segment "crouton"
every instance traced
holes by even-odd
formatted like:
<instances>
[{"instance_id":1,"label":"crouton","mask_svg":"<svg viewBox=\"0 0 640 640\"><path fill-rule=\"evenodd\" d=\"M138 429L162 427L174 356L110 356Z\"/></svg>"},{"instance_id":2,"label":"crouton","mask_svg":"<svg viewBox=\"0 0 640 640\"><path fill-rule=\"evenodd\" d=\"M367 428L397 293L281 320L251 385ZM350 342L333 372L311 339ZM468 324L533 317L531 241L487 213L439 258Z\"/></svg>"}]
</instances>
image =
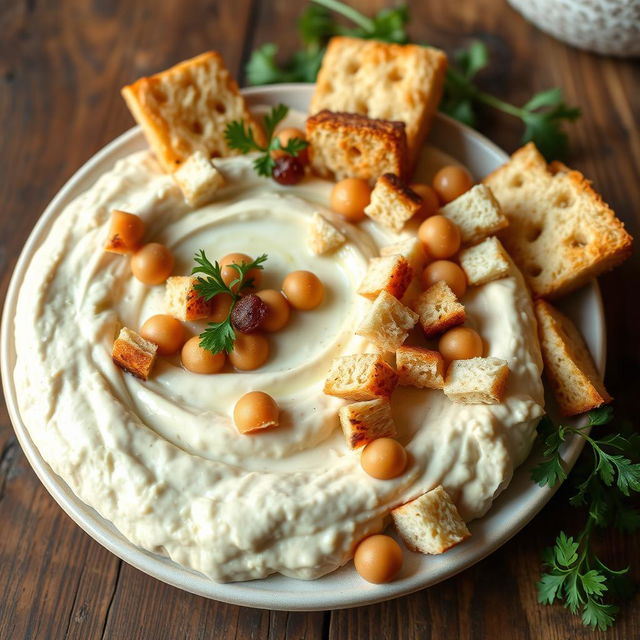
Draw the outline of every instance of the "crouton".
<instances>
[{"instance_id":1,"label":"crouton","mask_svg":"<svg viewBox=\"0 0 640 640\"><path fill-rule=\"evenodd\" d=\"M415 346L401 346L396 352L396 367L399 377L399 384L419 388L442 389L444 385L445 366L443 357L439 352Z\"/></svg>"},{"instance_id":2,"label":"crouton","mask_svg":"<svg viewBox=\"0 0 640 640\"><path fill-rule=\"evenodd\" d=\"M449 495L441 485L434 489L403 505L392 510L391 515L395 525L406 546L412 551L427 554L439 554L444 552L468 538L471 534Z\"/></svg>"},{"instance_id":3,"label":"crouton","mask_svg":"<svg viewBox=\"0 0 640 640\"><path fill-rule=\"evenodd\" d=\"M508 226L509 221L503 212L498 201L494 196L490 188L483 184L474 186L468 191L440 209L439 213L453 221L460 228L462 245L465 246L477 244L485 238Z\"/></svg>"},{"instance_id":4,"label":"crouton","mask_svg":"<svg viewBox=\"0 0 640 640\"><path fill-rule=\"evenodd\" d=\"M172 173L197 151L201 151L207 158L235 155L241 153L229 147L224 135L225 128L232 121L241 120L250 128L259 144L264 144L265 138L262 129L250 113L234 79L225 67L221 56L215 52L206 52L152 76L141 78L134 83L122 89L122 94L134 118L141 126L149 144L165 172Z\"/></svg>"},{"instance_id":5,"label":"crouton","mask_svg":"<svg viewBox=\"0 0 640 640\"><path fill-rule=\"evenodd\" d=\"M363 114L371 117L406 122L407 136L412 165L417 158L436 111L442 94L447 63L446 55L437 49L414 45L399 45L348 37L334 37L330 41L317 78L315 91L311 101L309 113L313 114L323 109Z\"/></svg>"},{"instance_id":6,"label":"crouton","mask_svg":"<svg viewBox=\"0 0 640 640\"><path fill-rule=\"evenodd\" d=\"M415 325L418 320L418 314L402 304L393 296L382 290L369 309L357 330L356 334L372 341L383 351L394 351L403 344L407 337L409 332Z\"/></svg>"},{"instance_id":7,"label":"crouton","mask_svg":"<svg viewBox=\"0 0 640 640\"><path fill-rule=\"evenodd\" d=\"M459 263L465 273L469 285L478 286L494 280L506 277L510 271L510 260L506 251L498 239L493 236L472 247L462 250L459 255Z\"/></svg>"},{"instance_id":8,"label":"crouton","mask_svg":"<svg viewBox=\"0 0 640 640\"><path fill-rule=\"evenodd\" d=\"M398 377L394 369L378 354L354 354L334 359L324 385L324 393L350 400L370 400L381 397L389 397L396 386Z\"/></svg>"},{"instance_id":9,"label":"crouton","mask_svg":"<svg viewBox=\"0 0 640 640\"><path fill-rule=\"evenodd\" d=\"M173 173L173 177L180 188L187 203L192 207L200 207L210 202L214 199L217 192L225 183L223 176L213 165L210 159L201 151L196 151Z\"/></svg>"},{"instance_id":10,"label":"crouton","mask_svg":"<svg viewBox=\"0 0 640 640\"><path fill-rule=\"evenodd\" d=\"M372 192L370 202L364 209L365 214L381 225L395 232L400 232L406 223L422 206L422 198L407 186L395 175L391 173L384 173L376 182Z\"/></svg>"},{"instance_id":11,"label":"crouton","mask_svg":"<svg viewBox=\"0 0 640 640\"><path fill-rule=\"evenodd\" d=\"M111 214L110 227L106 244L105 245L105 251L120 254L127 254L135 252L141 247L144 234L145 227L144 223L140 217L134 214L119 210L112 210Z\"/></svg>"},{"instance_id":12,"label":"crouton","mask_svg":"<svg viewBox=\"0 0 640 640\"><path fill-rule=\"evenodd\" d=\"M426 337L432 337L441 333L449 328L463 323L465 319L465 309L446 282L439 281L420 294L413 302L412 308L419 316L419 321Z\"/></svg>"},{"instance_id":13,"label":"crouton","mask_svg":"<svg viewBox=\"0 0 640 640\"><path fill-rule=\"evenodd\" d=\"M367 272L357 292L361 295L372 300L376 298L381 291L385 291L398 299L402 298L411 281L413 271L407 260L402 255L392 255L383 257L375 257L370 259Z\"/></svg>"},{"instance_id":14,"label":"crouton","mask_svg":"<svg viewBox=\"0 0 640 640\"><path fill-rule=\"evenodd\" d=\"M402 240L396 243L380 248L380 256L402 255L408 261L413 270L413 275L421 274L427 262L427 256L422 243L417 237L414 236L407 239Z\"/></svg>"},{"instance_id":15,"label":"crouton","mask_svg":"<svg viewBox=\"0 0 640 640\"><path fill-rule=\"evenodd\" d=\"M570 319L543 300L537 300L534 305L536 314L545 374L557 401L562 415L569 416L579 414L611 402L612 398L607 391L581 335Z\"/></svg>"},{"instance_id":16,"label":"crouton","mask_svg":"<svg viewBox=\"0 0 640 640\"><path fill-rule=\"evenodd\" d=\"M485 178L484 182L492 189L511 225L499 235L507 250L524 275L535 297L554 298L570 292L625 260L632 252L632 238L625 230L624 225L582 174L558 162L547 163L533 143L529 143L514 153L506 164Z\"/></svg>"},{"instance_id":17,"label":"crouton","mask_svg":"<svg viewBox=\"0 0 640 640\"><path fill-rule=\"evenodd\" d=\"M212 312L212 301L207 301L195 290L194 286L197 280L196 276L176 276L167 278L165 292L165 309L168 314L182 321L195 321L208 318Z\"/></svg>"},{"instance_id":18,"label":"crouton","mask_svg":"<svg viewBox=\"0 0 640 640\"><path fill-rule=\"evenodd\" d=\"M339 180L347 178L359 178L367 181L372 185L381 174L388 172L402 176L406 174L407 153L405 128L403 123L378 120L355 114L322 111L306 120L306 134L309 145L310 166L315 173L321 177Z\"/></svg>"},{"instance_id":19,"label":"crouton","mask_svg":"<svg viewBox=\"0 0 640 640\"><path fill-rule=\"evenodd\" d=\"M143 338L137 333L125 327L122 328L113 344L112 351L112 358L115 364L127 372L141 379L146 381L150 373L155 362L158 346L155 344Z\"/></svg>"},{"instance_id":20,"label":"crouton","mask_svg":"<svg viewBox=\"0 0 640 640\"><path fill-rule=\"evenodd\" d=\"M447 370L444 387L444 392L453 402L467 404L498 404L502 401L506 388L509 372L509 367L507 361L494 357L478 357L469 359L452 361Z\"/></svg>"},{"instance_id":21,"label":"crouton","mask_svg":"<svg viewBox=\"0 0 640 640\"><path fill-rule=\"evenodd\" d=\"M392 417L389 400L385 398L377 398L372 400L357 402L339 408L339 418L348 446L353 450L364 446L375 439L383 437L393 437L397 435L395 424Z\"/></svg>"},{"instance_id":22,"label":"crouton","mask_svg":"<svg viewBox=\"0 0 640 640\"><path fill-rule=\"evenodd\" d=\"M313 254L320 255L333 251L343 245L346 240L346 236L342 233L322 215L318 212L314 212L310 222L307 238L307 244Z\"/></svg>"}]
</instances>

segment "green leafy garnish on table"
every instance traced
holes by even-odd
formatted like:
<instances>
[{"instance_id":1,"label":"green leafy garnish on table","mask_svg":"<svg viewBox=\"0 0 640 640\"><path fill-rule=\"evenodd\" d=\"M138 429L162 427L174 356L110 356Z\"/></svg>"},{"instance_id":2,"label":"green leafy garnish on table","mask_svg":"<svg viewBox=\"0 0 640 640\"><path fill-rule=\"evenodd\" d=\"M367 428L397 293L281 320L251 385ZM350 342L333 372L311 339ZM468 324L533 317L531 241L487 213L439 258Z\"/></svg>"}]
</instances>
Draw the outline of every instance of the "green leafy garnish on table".
<instances>
[{"instance_id":1,"label":"green leafy garnish on table","mask_svg":"<svg viewBox=\"0 0 640 640\"><path fill-rule=\"evenodd\" d=\"M277 126L287 115L289 110L287 106L280 104L271 109L269 113L264 116L264 129L267 142L263 147L256 141L252 129L241 120L232 121L227 126L224 133L225 139L230 148L238 150L244 154L256 151L261 154L254 160L254 168L257 174L270 178L277 161L271 156L273 151L281 150L294 157L309 145L305 140L298 138L291 138L284 147L274 135Z\"/></svg>"},{"instance_id":2,"label":"green leafy garnish on table","mask_svg":"<svg viewBox=\"0 0 640 640\"><path fill-rule=\"evenodd\" d=\"M599 438L591 437L590 428L610 424L614 414L610 407L603 407L589 412L586 425L579 427L555 425L545 416L537 429L544 444L543 461L532 470L532 479L541 486L554 486L568 477L561 454L561 447L570 435L583 438L590 448L585 462L575 468L571 475L577 492L569 499L573 507L586 507L587 519L583 528L575 537L560 532L553 547L546 549L543 554L544 571L537 585L539 602L547 605L560 600L574 614L580 613L584 625L605 630L614 623L619 607L609 601L616 596L622 598L631 595L633 586L627 574L630 568L615 570L608 567L596 554L592 546L593 527L615 527L626 533L632 533L640 529L640 512L625 500L632 494L640 492L640 464L633 461L640 458L640 435L634 434L612 433Z\"/></svg>"},{"instance_id":3,"label":"green leafy garnish on table","mask_svg":"<svg viewBox=\"0 0 640 640\"><path fill-rule=\"evenodd\" d=\"M337 34L403 44L410 42L406 28L410 18L408 8L404 6L383 9L371 17L366 16L345 3L335 0L310 0L315 3L308 6L298 22L298 31L304 46L281 64L277 59L278 47L273 43L264 44L253 52L246 68L247 80L252 85L288 82L315 82L328 39ZM561 90L557 88L542 91L536 94L521 108L479 89L475 81L476 75L489 64L488 48L477 40L455 54L447 71L444 94L440 107L441 111L472 127L477 127L477 106L488 106L520 119L524 125L522 143L533 141L548 160L564 156L567 149L567 137L562 124L578 119L581 110L565 104ZM332 15L331 10L346 19L354 26L345 26Z\"/></svg>"},{"instance_id":4,"label":"green leafy garnish on table","mask_svg":"<svg viewBox=\"0 0 640 640\"><path fill-rule=\"evenodd\" d=\"M194 259L198 266L192 269L192 274L197 276L194 288L200 296L209 301L219 294L228 294L232 301L227 316L223 321L215 323L209 323L207 328L200 336L200 346L214 354L232 351L235 339L235 332L231 320L232 311L243 292L254 287L252 278L246 275L253 269L263 269L262 265L267 259L267 255L263 254L250 263L227 265L238 272L238 277L227 285L222 278L222 268L217 261L211 263L203 249L195 255Z\"/></svg>"}]
</instances>

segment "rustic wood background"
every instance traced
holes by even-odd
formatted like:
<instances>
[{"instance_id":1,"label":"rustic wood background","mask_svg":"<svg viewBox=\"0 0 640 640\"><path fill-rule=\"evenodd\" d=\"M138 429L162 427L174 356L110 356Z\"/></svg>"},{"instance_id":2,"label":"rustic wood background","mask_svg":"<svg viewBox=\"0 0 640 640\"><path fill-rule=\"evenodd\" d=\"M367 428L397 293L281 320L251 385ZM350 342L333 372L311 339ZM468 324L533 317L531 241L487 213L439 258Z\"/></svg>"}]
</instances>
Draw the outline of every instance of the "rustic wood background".
<instances>
[{"instance_id":1,"label":"rustic wood background","mask_svg":"<svg viewBox=\"0 0 640 640\"><path fill-rule=\"evenodd\" d=\"M383 604L336 612L302 613L269 612L220 604L169 587L128 566L89 538L61 511L40 484L17 445L4 404L0 404L0 640L44 638L239 638L461 638L557 639L606 637L585 629L561 606L538 606L535 589L541 548L551 543L560 526L570 533L580 526L581 514L568 507L564 489L523 532L483 562L441 585ZM287 0L192 0L0 0L0 159L0 301L22 246L47 202L84 161L133 123L117 91L126 83L210 48L219 50L242 83L243 66L254 46L276 39L286 53L296 47L295 21L304 3ZM511 101L522 104L535 90L562 85L570 103L582 106L583 117L570 131L573 164L587 174L636 236L640 235L640 139L637 132L640 113L640 71L637 63L601 57L571 49L534 29L502 0L411 2L411 36L451 51L477 37L488 44L493 56L490 69L481 76L484 87ZM607 383L616 398L617 413L637 422L640 406L640 332L637 327L640 262L637 255L619 269L601 279L607 316L609 348ZM601 539L602 552L616 567L631 563L637 579L640 568L638 541L611 533ZM517 148L521 125L508 117L485 114L481 129L509 152ZM625 607L608 638L640 638L639 598ZM394 2L355 0L351 3L366 12Z\"/></svg>"}]
</instances>

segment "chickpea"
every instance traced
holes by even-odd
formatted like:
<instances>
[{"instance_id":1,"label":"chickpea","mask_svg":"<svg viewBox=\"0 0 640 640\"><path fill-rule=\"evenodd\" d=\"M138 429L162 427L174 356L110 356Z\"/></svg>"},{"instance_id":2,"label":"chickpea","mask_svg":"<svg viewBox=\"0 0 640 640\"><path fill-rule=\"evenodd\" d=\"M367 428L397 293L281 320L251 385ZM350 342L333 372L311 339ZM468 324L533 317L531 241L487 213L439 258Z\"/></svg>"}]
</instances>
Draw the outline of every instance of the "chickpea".
<instances>
[{"instance_id":1,"label":"chickpea","mask_svg":"<svg viewBox=\"0 0 640 640\"><path fill-rule=\"evenodd\" d=\"M282 289L290 304L295 308L301 310L310 310L315 308L321 304L324 298L324 286L316 275L308 271L301 270L289 273L283 281Z\"/></svg>"},{"instance_id":2,"label":"chickpea","mask_svg":"<svg viewBox=\"0 0 640 640\"><path fill-rule=\"evenodd\" d=\"M438 348L444 359L448 361L474 358L483 356L484 345L481 336L473 329L466 327L456 327L445 332L439 339Z\"/></svg>"},{"instance_id":3,"label":"chickpea","mask_svg":"<svg viewBox=\"0 0 640 640\"><path fill-rule=\"evenodd\" d=\"M139 280L145 284L150 285L157 285L163 283L171 274L174 264L174 257L170 250L165 246L158 243L150 243L145 245L133 254L131 258L130 264L133 275Z\"/></svg>"},{"instance_id":4,"label":"chickpea","mask_svg":"<svg viewBox=\"0 0 640 640\"><path fill-rule=\"evenodd\" d=\"M354 564L357 571L366 581L377 584L390 582L396 577L402 567L403 559L403 553L398 543L389 536L379 534L366 537L357 547L354 556Z\"/></svg>"},{"instance_id":5,"label":"chickpea","mask_svg":"<svg viewBox=\"0 0 640 640\"><path fill-rule=\"evenodd\" d=\"M461 240L461 234L457 225L446 217L441 215L433 215L423 221L418 230L418 236L425 248L429 257L437 259L443 259L448 258L456 254L460 248Z\"/></svg>"},{"instance_id":6,"label":"chickpea","mask_svg":"<svg viewBox=\"0 0 640 640\"><path fill-rule=\"evenodd\" d=\"M194 336L187 341L182 348L181 357L183 366L190 371L201 374L210 374L217 373L224 367L225 361L225 354L221 352L214 354L207 350L200 347L200 340L199 336Z\"/></svg>"},{"instance_id":7,"label":"chickpea","mask_svg":"<svg viewBox=\"0 0 640 640\"><path fill-rule=\"evenodd\" d=\"M368 183L364 180L356 178L347 178L336 183L333 188L330 199L331 207L333 210L342 215L350 222L355 223L360 221L365 218L364 208L369 204L371 195L371 188Z\"/></svg>"},{"instance_id":8,"label":"chickpea","mask_svg":"<svg viewBox=\"0 0 640 640\"><path fill-rule=\"evenodd\" d=\"M131 253L137 251L141 244L144 233L144 223L141 218L137 215L118 210L113 210L111 216L111 222L109 234L109 239L106 247L108 251L122 254Z\"/></svg>"},{"instance_id":9,"label":"chickpea","mask_svg":"<svg viewBox=\"0 0 640 640\"><path fill-rule=\"evenodd\" d=\"M458 299L461 299L466 291L467 285L466 275L459 265L453 262L445 260L438 260L428 265L424 270L423 275L423 281L425 288L428 288L437 282L442 280L446 282Z\"/></svg>"},{"instance_id":10,"label":"chickpea","mask_svg":"<svg viewBox=\"0 0 640 640\"><path fill-rule=\"evenodd\" d=\"M432 183L434 189L443 203L448 203L454 200L470 189L473 184L473 179L469 172L466 168L454 165L442 167L435 175Z\"/></svg>"},{"instance_id":11,"label":"chickpea","mask_svg":"<svg viewBox=\"0 0 640 640\"><path fill-rule=\"evenodd\" d=\"M421 209L417 212L416 216L422 217L426 218L434 214L439 210L440 206L439 198L434 190L430 185L416 183L410 185L410 188L417 193L421 197L423 201Z\"/></svg>"},{"instance_id":12,"label":"chickpea","mask_svg":"<svg viewBox=\"0 0 640 640\"><path fill-rule=\"evenodd\" d=\"M365 446L361 455L361 466L367 474L375 478L384 480L394 478L399 476L404 472L407 462L407 453L405 449L398 441L391 438L383 437L374 440Z\"/></svg>"},{"instance_id":13,"label":"chickpea","mask_svg":"<svg viewBox=\"0 0 640 640\"><path fill-rule=\"evenodd\" d=\"M268 289L257 292L257 296L261 298L268 308L266 319L263 322L261 328L268 332L275 332L280 330L286 326L290 319L291 309L286 297L280 292L272 289Z\"/></svg>"},{"instance_id":14,"label":"chickpea","mask_svg":"<svg viewBox=\"0 0 640 640\"><path fill-rule=\"evenodd\" d=\"M235 405L233 415L236 426L241 433L245 433L274 426L278 426L279 422L279 408L275 400L269 395L260 391L253 391L242 396Z\"/></svg>"},{"instance_id":15,"label":"chickpea","mask_svg":"<svg viewBox=\"0 0 640 640\"><path fill-rule=\"evenodd\" d=\"M267 339L259 333L245 334L236 331L236 337L233 350L228 355L230 363L237 369L245 371L257 369L265 363L269 355L269 344Z\"/></svg>"},{"instance_id":16,"label":"chickpea","mask_svg":"<svg viewBox=\"0 0 640 640\"><path fill-rule=\"evenodd\" d=\"M306 141L306 134L302 130L293 127L289 128L284 128L277 132L276 137L279 141L281 146L285 147L291 139L297 138ZM306 147L295 156L304 164L308 164L309 160L308 147ZM285 155L285 152L280 149L272 152L272 157L276 158Z\"/></svg>"},{"instance_id":17,"label":"chickpea","mask_svg":"<svg viewBox=\"0 0 640 640\"><path fill-rule=\"evenodd\" d=\"M221 275L224 282L228 286L239 277L238 271L229 265L236 264L240 265L254 262L251 257L242 253L229 253L220 260ZM259 285L262 275L262 270L257 268L249 270L244 281L252 279L254 287ZM237 290L237 285L232 288L235 293Z\"/></svg>"},{"instance_id":18,"label":"chickpea","mask_svg":"<svg viewBox=\"0 0 640 640\"><path fill-rule=\"evenodd\" d=\"M211 312L209 318L211 322L216 323L222 322L227 319L233 301L230 295L226 293L219 293L211 299Z\"/></svg>"},{"instance_id":19,"label":"chickpea","mask_svg":"<svg viewBox=\"0 0 640 640\"><path fill-rule=\"evenodd\" d=\"M164 356L172 355L178 352L185 342L186 338L185 330L183 325L179 320L169 315L154 315L145 321L141 328L140 333L142 337L158 346L158 354Z\"/></svg>"}]
</instances>

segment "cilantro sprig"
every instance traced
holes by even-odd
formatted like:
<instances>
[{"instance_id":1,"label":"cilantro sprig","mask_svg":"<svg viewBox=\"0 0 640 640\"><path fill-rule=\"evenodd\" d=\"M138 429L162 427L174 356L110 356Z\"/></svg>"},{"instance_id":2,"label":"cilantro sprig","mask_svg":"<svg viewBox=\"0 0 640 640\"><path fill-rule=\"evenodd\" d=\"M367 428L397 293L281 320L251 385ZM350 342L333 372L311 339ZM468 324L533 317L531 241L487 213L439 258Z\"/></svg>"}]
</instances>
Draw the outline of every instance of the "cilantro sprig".
<instances>
[{"instance_id":1,"label":"cilantro sprig","mask_svg":"<svg viewBox=\"0 0 640 640\"><path fill-rule=\"evenodd\" d=\"M315 82L328 39L337 34L403 44L411 41L406 30L410 18L407 6L383 9L371 17L366 16L347 4L336 0L310 0L314 3L308 6L298 22L298 31L304 46L281 64L277 59L278 47L272 43L265 44L254 51L246 67L247 80L251 85L287 82ZM458 51L447 71L444 95L440 107L441 111L470 126L477 127L478 119L477 115L478 107L489 107L520 119L524 126L522 142L533 141L548 160L561 157L566 154L568 140L563 128L564 123L576 120L580 115L580 110L565 104L561 89L555 88L539 92L520 108L480 89L476 83L476 75L489 64L488 48L481 41L474 41L467 48ZM337 20L331 11L349 20L350 26L346 26Z\"/></svg>"},{"instance_id":2,"label":"cilantro sprig","mask_svg":"<svg viewBox=\"0 0 640 640\"><path fill-rule=\"evenodd\" d=\"M570 435L583 438L590 448L583 464L577 466L571 476L576 492L570 499L571 506L587 508L587 517L584 527L575 538L561 531L557 537L554 546L543 551L543 573L537 585L539 602L545 604L562 601L573 614L580 613L584 625L603 630L613 625L619 607L605 600L616 596L625 597L632 593L632 585L627 575L629 567L613 571L596 554L592 546L593 528L615 527L628 534L640 530L640 512L627 502L627 498L640 490L640 464L633 460L640 458L640 437L636 434L613 433L599 438L593 438L590 433L591 427L610 424L614 414L610 406L590 411L586 425L579 427L560 425L556 426L546 417L541 422L537 430L544 443L543 461L532 470L532 479L541 486L554 486L566 478L567 474L561 454L562 445Z\"/></svg>"},{"instance_id":3,"label":"cilantro sprig","mask_svg":"<svg viewBox=\"0 0 640 640\"><path fill-rule=\"evenodd\" d=\"M200 336L200 346L214 354L232 351L235 339L235 332L231 320L232 311L244 291L253 287L253 278L247 276L252 269L263 269L262 264L269 258L265 253L249 263L238 264L234 263L227 266L236 270L239 276L227 285L222 277L222 268L216 260L213 264L207 257L204 250L200 250L194 257L197 266L192 269L192 274L197 276L194 288L198 294L208 301L220 294L228 294L232 301L227 316L223 321L215 323L209 323L207 328Z\"/></svg>"},{"instance_id":4,"label":"cilantro sprig","mask_svg":"<svg viewBox=\"0 0 640 640\"><path fill-rule=\"evenodd\" d=\"M292 156L296 156L309 145L306 141L300 138L290 138L286 145L282 146L279 139L273 136L277 126L288 114L289 108L282 104L277 104L264 118L264 127L267 143L261 146L256 140L252 129L241 120L232 121L227 126L224 132L225 139L230 148L236 149L245 154L255 151L261 153L254 161L253 166L258 175L270 177L276 164L275 160L272 156L272 151L281 150Z\"/></svg>"}]
</instances>

